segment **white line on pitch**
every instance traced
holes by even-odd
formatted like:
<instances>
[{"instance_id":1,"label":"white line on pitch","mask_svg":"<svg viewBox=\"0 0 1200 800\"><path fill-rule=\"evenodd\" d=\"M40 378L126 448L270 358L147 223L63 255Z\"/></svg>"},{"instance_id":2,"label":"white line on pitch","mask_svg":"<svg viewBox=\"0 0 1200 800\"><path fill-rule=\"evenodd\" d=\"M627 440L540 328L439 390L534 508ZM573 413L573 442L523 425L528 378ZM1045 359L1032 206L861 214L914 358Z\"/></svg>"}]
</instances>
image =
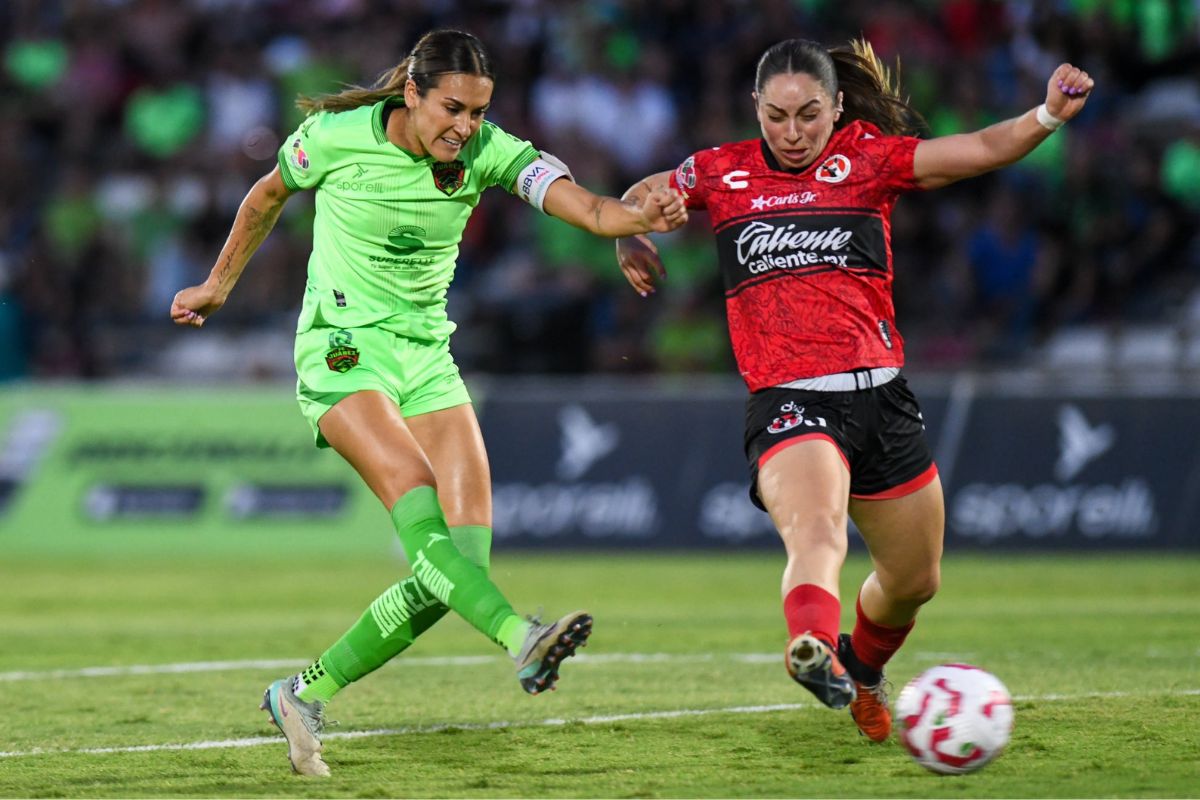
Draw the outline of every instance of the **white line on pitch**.
<instances>
[{"instance_id":1,"label":"white line on pitch","mask_svg":"<svg viewBox=\"0 0 1200 800\"><path fill-rule=\"evenodd\" d=\"M449 731L482 731L518 728L555 727L570 724L592 725L619 722L706 716L718 714L755 714L818 707L815 703L786 704L730 707L711 709L685 709L592 716L574 719L555 718L520 722L497 721L488 723L447 723L431 725L325 733L323 740L369 738L383 736L425 734ZM282 737L258 737L172 744L77 748L36 748L24 751L0 751L0 759L53 754L108 754L243 748L271 744L283 744ZM1118 691L1016 696L1015 701L1041 701L1046 702L1092 698L1116 698L1162 694L1186 696L1200 695L1200 689L1170 690L1131 692Z\"/></svg>"},{"instance_id":2,"label":"white line on pitch","mask_svg":"<svg viewBox=\"0 0 1200 800\"><path fill-rule=\"evenodd\" d=\"M276 659L272 660L230 660L174 663L151 665L97 666L72 669L31 670L0 672L0 682L150 675L232 671L250 669L292 670L307 666L312 661L305 659ZM591 665L642 663L698 663L725 660L753 664L778 662L782 659L778 653L711 654L663 653L619 653L590 655L579 652L574 663ZM505 661L502 656L481 655L477 656L450 656L404 657L390 662L389 667L457 667L481 665ZM970 661L969 654L931 653L918 653L913 656L920 661Z\"/></svg>"}]
</instances>

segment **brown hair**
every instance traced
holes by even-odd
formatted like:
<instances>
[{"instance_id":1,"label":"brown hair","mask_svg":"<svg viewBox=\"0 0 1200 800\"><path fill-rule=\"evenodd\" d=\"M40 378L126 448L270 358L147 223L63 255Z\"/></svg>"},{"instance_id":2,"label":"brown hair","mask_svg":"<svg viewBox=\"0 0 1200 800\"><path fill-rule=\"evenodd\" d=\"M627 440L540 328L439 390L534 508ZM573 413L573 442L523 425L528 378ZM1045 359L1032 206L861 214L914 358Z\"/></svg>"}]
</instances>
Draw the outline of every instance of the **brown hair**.
<instances>
[{"instance_id":1,"label":"brown hair","mask_svg":"<svg viewBox=\"0 0 1200 800\"><path fill-rule=\"evenodd\" d=\"M429 89L437 85L439 75L459 73L495 79L491 58L478 38L467 32L449 29L429 31L419 39L410 52L399 64L383 73L371 87L352 85L340 92L313 97L299 96L296 105L307 114L323 111L340 112L366 105L372 105L389 97L403 95L407 80L413 80L419 95L424 96Z\"/></svg>"},{"instance_id":2,"label":"brown hair","mask_svg":"<svg viewBox=\"0 0 1200 800\"><path fill-rule=\"evenodd\" d=\"M831 99L835 99L839 90L843 93L842 114L834 126L839 128L856 119L872 123L885 133L895 135L916 135L927 129L924 118L900 95L898 58L895 75L880 61L866 40L852 40L847 46L829 49L815 42L801 39L791 39L777 43L764 52L758 63L755 82L756 91L761 92L768 80L778 74L806 73L816 79L828 93Z\"/></svg>"}]
</instances>

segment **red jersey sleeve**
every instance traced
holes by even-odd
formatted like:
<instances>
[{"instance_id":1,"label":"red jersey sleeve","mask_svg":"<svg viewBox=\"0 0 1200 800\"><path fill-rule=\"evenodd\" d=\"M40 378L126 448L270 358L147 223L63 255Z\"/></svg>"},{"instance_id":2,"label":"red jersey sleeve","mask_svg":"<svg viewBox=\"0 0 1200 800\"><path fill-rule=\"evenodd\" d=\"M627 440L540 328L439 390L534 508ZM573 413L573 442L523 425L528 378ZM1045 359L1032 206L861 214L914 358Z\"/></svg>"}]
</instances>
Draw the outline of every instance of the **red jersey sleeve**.
<instances>
[{"instance_id":1,"label":"red jersey sleeve","mask_svg":"<svg viewBox=\"0 0 1200 800\"><path fill-rule=\"evenodd\" d=\"M869 156L880 188L886 191L897 194L919 189L914 173L914 157L916 148L921 140L915 137L903 136L876 136L860 140L860 147Z\"/></svg>"},{"instance_id":2,"label":"red jersey sleeve","mask_svg":"<svg viewBox=\"0 0 1200 800\"><path fill-rule=\"evenodd\" d=\"M669 185L679 191L684 196L686 208L700 210L706 209L708 203L706 174L704 170L710 165L709 151L700 151L688 157L675 169L670 178Z\"/></svg>"}]
</instances>

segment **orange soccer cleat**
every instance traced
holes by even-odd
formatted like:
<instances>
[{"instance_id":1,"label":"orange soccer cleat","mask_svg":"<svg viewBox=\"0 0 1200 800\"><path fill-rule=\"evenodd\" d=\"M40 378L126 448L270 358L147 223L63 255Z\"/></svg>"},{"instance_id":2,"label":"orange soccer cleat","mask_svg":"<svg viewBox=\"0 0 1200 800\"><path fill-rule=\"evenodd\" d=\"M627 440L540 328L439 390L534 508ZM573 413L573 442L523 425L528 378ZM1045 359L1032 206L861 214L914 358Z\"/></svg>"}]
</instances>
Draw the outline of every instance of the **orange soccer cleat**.
<instances>
[{"instance_id":1,"label":"orange soccer cleat","mask_svg":"<svg viewBox=\"0 0 1200 800\"><path fill-rule=\"evenodd\" d=\"M856 689L856 697L850 704L850 713L861 733L873 742L884 742L889 738L892 728L892 717L886 690L887 686L882 670L872 670L859 662L852 650L850 634L840 634L838 642L838 655L854 682Z\"/></svg>"}]
</instances>

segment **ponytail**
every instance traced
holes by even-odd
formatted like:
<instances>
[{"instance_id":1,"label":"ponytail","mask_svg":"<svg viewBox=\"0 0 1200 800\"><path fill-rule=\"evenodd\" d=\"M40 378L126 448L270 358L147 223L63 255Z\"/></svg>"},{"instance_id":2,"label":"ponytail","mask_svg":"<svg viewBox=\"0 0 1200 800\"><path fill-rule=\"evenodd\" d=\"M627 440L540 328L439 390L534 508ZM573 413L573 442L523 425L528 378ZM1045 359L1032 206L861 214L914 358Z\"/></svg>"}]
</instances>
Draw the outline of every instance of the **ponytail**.
<instances>
[{"instance_id":1,"label":"ponytail","mask_svg":"<svg viewBox=\"0 0 1200 800\"><path fill-rule=\"evenodd\" d=\"M310 97L302 95L298 96L296 106L307 115L322 111L340 112L366 105L373 105L389 97L403 95L405 86L409 76L409 66L412 60L411 55L394 67L382 73L371 87L350 85L341 92Z\"/></svg>"},{"instance_id":2,"label":"ponytail","mask_svg":"<svg viewBox=\"0 0 1200 800\"><path fill-rule=\"evenodd\" d=\"M340 92L313 97L299 96L296 105L307 114L323 111L340 112L366 105L372 105L390 97L403 95L408 79L413 81L420 96L436 85L439 75L458 73L495 79L491 60L479 39L470 33L449 29L429 31L421 37L405 59L394 67L384 72L370 88L352 85Z\"/></svg>"},{"instance_id":3,"label":"ponytail","mask_svg":"<svg viewBox=\"0 0 1200 800\"><path fill-rule=\"evenodd\" d=\"M895 75L883 64L865 39L852 40L847 46L832 49L828 52L832 58L839 88L843 92L842 114L837 124L839 128L856 119L872 123L885 133L892 135L917 135L929 128L924 119L901 94L899 79L900 65L897 58Z\"/></svg>"}]
</instances>

